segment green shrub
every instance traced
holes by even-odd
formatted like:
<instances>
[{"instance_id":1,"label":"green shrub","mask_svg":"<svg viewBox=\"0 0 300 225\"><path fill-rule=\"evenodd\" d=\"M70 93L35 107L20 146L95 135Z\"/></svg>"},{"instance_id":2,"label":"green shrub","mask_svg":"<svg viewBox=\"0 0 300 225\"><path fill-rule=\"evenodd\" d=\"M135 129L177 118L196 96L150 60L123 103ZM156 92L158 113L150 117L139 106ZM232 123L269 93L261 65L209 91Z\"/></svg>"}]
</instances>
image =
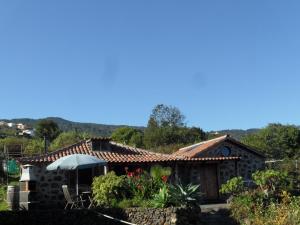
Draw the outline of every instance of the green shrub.
<instances>
[{"instance_id":1,"label":"green shrub","mask_svg":"<svg viewBox=\"0 0 300 225\"><path fill-rule=\"evenodd\" d=\"M241 224L268 225L293 225L300 224L300 197L293 197L287 192L290 183L286 172L285 173L273 170L257 171L252 175L254 182L258 185L256 189L249 190L236 194L230 205L231 214L234 219ZM233 183L232 180L228 182L227 186L222 187L224 193L235 190L238 186L240 179L236 179Z\"/></svg>"},{"instance_id":2,"label":"green shrub","mask_svg":"<svg viewBox=\"0 0 300 225\"><path fill-rule=\"evenodd\" d=\"M232 217L236 219L239 223L241 223L246 219L248 219L252 217L254 213L253 209L257 209L260 208L262 204L262 199L256 194L258 193L249 192L245 192L243 193L238 195L233 198L230 204L230 208Z\"/></svg>"},{"instance_id":3,"label":"green shrub","mask_svg":"<svg viewBox=\"0 0 300 225\"><path fill-rule=\"evenodd\" d=\"M258 171L252 174L252 177L254 181L260 188L263 193L267 196L271 195L275 195L279 192L290 189L289 188L289 186L290 182L287 173L273 170L267 170L263 171Z\"/></svg>"},{"instance_id":4,"label":"green shrub","mask_svg":"<svg viewBox=\"0 0 300 225\"><path fill-rule=\"evenodd\" d=\"M111 206L115 206L118 200L123 199L126 192L126 188L125 176L118 176L112 171L103 176L95 177L92 184L93 198L96 201L97 205Z\"/></svg>"},{"instance_id":5,"label":"green shrub","mask_svg":"<svg viewBox=\"0 0 300 225\"><path fill-rule=\"evenodd\" d=\"M8 210L8 206L6 200L5 201L6 196L5 198L6 194L6 186L4 185L0 185L0 211L3 211Z\"/></svg>"},{"instance_id":6,"label":"green shrub","mask_svg":"<svg viewBox=\"0 0 300 225\"><path fill-rule=\"evenodd\" d=\"M241 224L266 225L300 225L300 197L292 197L286 192L282 192L282 202L276 202L272 201L265 205L261 199L255 199L253 195L245 193L241 195L234 198L230 206L231 211L231 215L235 220Z\"/></svg>"},{"instance_id":7,"label":"green shrub","mask_svg":"<svg viewBox=\"0 0 300 225\"><path fill-rule=\"evenodd\" d=\"M159 165L155 165L151 167L150 172L151 176L155 181L162 182L166 182L165 178L166 178L170 176L172 171L170 167L163 167Z\"/></svg>"},{"instance_id":8,"label":"green shrub","mask_svg":"<svg viewBox=\"0 0 300 225\"><path fill-rule=\"evenodd\" d=\"M225 194L230 194L235 195L242 192L244 189L244 185L243 178L241 177L234 177L226 182L226 183L221 185L220 193Z\"/></svg>"}]
</instances>

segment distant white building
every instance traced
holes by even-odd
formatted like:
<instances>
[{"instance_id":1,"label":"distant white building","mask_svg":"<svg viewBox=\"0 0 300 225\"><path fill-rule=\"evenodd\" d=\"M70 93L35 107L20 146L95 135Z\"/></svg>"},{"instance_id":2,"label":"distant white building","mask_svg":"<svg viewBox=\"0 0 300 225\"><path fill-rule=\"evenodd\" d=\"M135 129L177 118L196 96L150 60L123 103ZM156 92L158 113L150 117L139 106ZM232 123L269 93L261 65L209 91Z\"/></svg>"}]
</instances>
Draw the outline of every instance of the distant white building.
<instances>
[{"instance_id":1,"label":"distant white building","mask_svg":"<svg viewBox=\"0 0 300 225\"><path fill-rule=\"evenodd\" d=\"M15 127L16 127L16 124L14 123L9 122L11 123L7 123L7 126L12 128Z\"/></svg>"},{"instance_id":2,"label":"distant white building","mask_svg":"<svg viewBox=\"0 0 300 225\"><path fill-rule=\"evenodd\" d=\"M19 123L15 125L17 126L16 127L21 130L25 130L26 129L26 125L22 124L23 123Z\"/></svg>"},{"instance_id":3,"label":"distant white building","mask_svg":"<svg viewBox=\"0 0 300 225\"><path fill-rule=\"evenodd\" d=\"M4 121L0 121L0 126L7 126L7 123Z\"/></svg>"},{"instance_id":4,"label":"distant white building","mask_svg":"<svg viewBox=\"0 0 300 225\"><path fill-rule=\"evenodd\" d=\"M22 133L24 135L34 136L34 129L25 129L27 130L23 130Z\"/></svg>"}]
</instances>

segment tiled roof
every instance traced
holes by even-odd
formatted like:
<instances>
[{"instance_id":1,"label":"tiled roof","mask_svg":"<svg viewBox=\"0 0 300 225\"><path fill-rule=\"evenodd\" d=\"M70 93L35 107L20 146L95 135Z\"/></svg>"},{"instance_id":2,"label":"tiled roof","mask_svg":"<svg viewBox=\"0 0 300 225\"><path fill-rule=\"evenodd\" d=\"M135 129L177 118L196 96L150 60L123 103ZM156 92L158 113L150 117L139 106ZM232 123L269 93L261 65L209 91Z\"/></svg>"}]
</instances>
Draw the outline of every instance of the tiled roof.
<instances>
[{"instance_id":1,"label":"tiled roof","mask_svg":"<svg viewBox=\"0 0 300 225\"><path fill-rule=\"evenodd\" d=\"M60 158L61 157L73 154L86 154L94 156L107 161L109 163L140 163L147 162L151 163L160 162L183 161L213 161L232 160L236 160L240 157L221 157L199 158L191 158L184 156L180 156L158 153L147 151L143 149L131 147L114 142L109 139L105 139L105 141L109 141L110 146L109 150L105 150L93 151L89 143L97 139L91 139L89 140L85 140L53 152L46 154L37 156L20 158L22 159L18 160L22 163L50 163Z\"/></svg>"},{"instance_id":2,"label":"tiled roof","mask_svg":"<svg viewBox=\"0 0 300 225\"><path fill-rule=\"evenodd\" d=\"M172 154L174 156L183 156L192 158L197 156L198 153L206 151L210 149L212 149L217 146L221 143L225 141L229 141L232 143L240 146L246 150L251 152L262 157L264 157L264 155L258 152L254 149L250 147L245 145L238 141L232 138L228 135L224 135L220 137L219 137L206 141L205 141L192 145L182 148Z\"/></svg>"}]
</instances>

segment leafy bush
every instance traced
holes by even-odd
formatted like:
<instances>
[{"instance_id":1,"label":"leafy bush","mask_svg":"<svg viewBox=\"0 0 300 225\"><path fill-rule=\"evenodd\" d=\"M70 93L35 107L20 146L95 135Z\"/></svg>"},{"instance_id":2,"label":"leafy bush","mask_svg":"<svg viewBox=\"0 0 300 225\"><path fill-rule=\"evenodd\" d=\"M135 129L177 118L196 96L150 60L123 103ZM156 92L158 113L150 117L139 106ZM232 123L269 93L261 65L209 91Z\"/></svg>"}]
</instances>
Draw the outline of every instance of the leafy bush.
<instances>
[{"instance_id":1,"label":"leafy bush","mask_svg":"<svg viewBox=\"0 0 300 225\"><path fill-rule=\"evenodd\" d=\"M41 139L31 139L31 141L30 139L25 147L24 152L26 154L32 155L30 154L41 154L41 153L44 149L44 141Z\"/></svg>"},{"instance_id":2,"label":"leafy bush","mask_svg":"<svg viewBox=\"0 0 300 225\"><path fill-rule=\"evenodd\" d=\"M239 222L242 223L245 219L249 219L253 216L251 212L255 209L259 208L263 204L262 202L262 198L260 198L259 193L255 192L244 192L233 198L230 204L230 208L232 216Z\"/></svg>"},{"instance_id":3,"label":"leafy bush","mask_svg":"<svg viewBox=\"0 0 300 225\"><path fill-rule=\"evenodd\" d=\"M201 194L199 191L199 185L195 185L189 184L185 186L181 185L182 184L178 184L174 186L171 186L170 188L171 200L172 205L177 206L195 206L199 204L200 200Z\"/></svg>"},{"instance_id":4,"label":"leafy bush","mask_svg":"<svg viewBox=\"0 0 300 225\"><path fill-rule=\"evenodd\" d=\"M174 186L167 183L168 177L171 173L171 169L158 166L153 166L151 170L150 174L140 168L133 171L126 170L127 176L116 176L115 172L110 172L106 175L94 178L92 186L93 193L93 197L97 204L103 206L108 206L124 208L131 207L149 207L162 208L170 206L196 206L201 195L198 191L200 185L192 185L190 184L186 186L180 185L176 185Z\"/></svg>"},{"instance_id":5,"label":"leafy bush","mask_svg":"<svg viewBox=\"0 0 300 225\"><path fill-rule=\"evenodd\" d=\"M159 165L155 165L151 167L150 172L151 176L154 180L160 182L158 181L162 181L166 182L166 178L168 178L171 174L171 168L169 167L163 167Z\"/></svg>"},{"instance_id":6,"label":"leafy bush","mask_svg":"<svg viewBox=\"0 0 300 225\"><path fill-rule=\"evenodd\" d=\"M157 192L159 190L167 183L168 179L171 174L171 168L169 167L163 167L159 165L155 165L150 168L150 173L152 180L153 186L153 190Z\"/></svg>"},{"instance_id":7,"label":"leafy bush","mask_svg":"<svg viewBox=\"0 0 300 225\"><path fill-rule=\"evenodd\" d=\"M118 176L112 171L105 175L97 177L94 178L92 185L93 195L93 199L96 201L97 205L115 206L116 202L121 199L124 198L126 187L125 176Z\"/></svg>"},{"instance_id":8,"label":"leafy bush","mask_svg":"<svg viewBox=\"0 0 300 225\"><path fill-rule=\"evenodd\" d=\"M226 183L221 185L220 193L221 192L223 194L230 194L235 195L242 192L244 189L244 185L243 178L241 177L234 177L226 182Z\"/></svg>"},{"instance_id":9,"label":"leafy bush","mask_svg":"<svg viewBox=\"0 0 300 225\"><path fill-rule=\"evenodd\" d=\"M250 189L245 191L236 189L241 179L238 179L229 181L227 186L224 187L224 192L232 190L236 190L236 195L233 199L230 205L231 213L232 217L242 224L281 225L289 224L293 225L300 224L300 197L293 197L287 192L290 183L287 174L279 171L270 170L269 170L255 172L252 176L254 181L257 185L256 189ZM230 184L231 181L232 187Z\"/></svg>"},{"instance_id":10,"label":"leafy bush","mask_svg":"<svg viewBox=\"0 0 300 225\"><path fill-rule=\"evenodd\" d=\"M239 223L243 224L266 225L300 225L300 197L292 197L286 192L282 192L282 202L277 202L271 201L267 206L259 199L250 194L251 195L245 193L239 196L234 198L230 206L231 212L232 217L236 219Z\"/></svg>"},{"instance_id":11,"label":"leafy bush","mask_svg":"<svg viewBox=\"0 0 300 225\"><path fill-rule=\"evenodd\" d=\"M111 137L114 141L128 145L136 147L143 147L143 137L144 135L142 131L141 130L130 127L124 126L126 127L121 127L116 129L111 135Z\"/></svg>"},{"instance_id":12,"label":"leafy bush","mask_svg":"<svg viewBox=\"0 0 300 225\"><path fill-rule=\"evenodd\" d=\"M8 206L6 200L5 201L6 192L6 188L5 186L0 184L0 211L8 210Z\"/></svg>"},{"instance_id":13,"label":"leafy bush","mask_svg":"<svg viewBox=\"0 0 300 225\"><path fill-rule=\"evenodd\" d=\"M273 170L267 170L263 171L258 171L251 175L254 181L260 188L263 193L268 196L271 195L275 195L279 192L283 190L288 190L289 185L290 183L288 178L287 173Z\"/></svg>"},{"instance_id":14,"label":"leafy bush","mask_svg":"<svg viewBox=\"0 0 300 225\"><path fill-rule=\"evenodd\" d=\"M60 133L58 137L54 139L50 146L49 145L49 150L52 151L65 147L83 140L89 138L89 136L87 133L83 133L75 131L67 131L69 132L64 132Z\"/></svg>"}]
</instances>

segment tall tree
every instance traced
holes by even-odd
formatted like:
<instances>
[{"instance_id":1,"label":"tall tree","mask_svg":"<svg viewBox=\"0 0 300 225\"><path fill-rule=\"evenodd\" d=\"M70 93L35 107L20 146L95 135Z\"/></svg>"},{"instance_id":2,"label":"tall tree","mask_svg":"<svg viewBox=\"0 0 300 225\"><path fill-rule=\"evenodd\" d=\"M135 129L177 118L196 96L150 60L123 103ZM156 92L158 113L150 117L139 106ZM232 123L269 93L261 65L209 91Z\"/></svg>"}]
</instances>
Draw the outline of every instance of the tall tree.
<instances>
[{"instance_id":1,"label":"tall tree","mask_svg":"<svg viewBox=\"0 0 300 225\"><path fill-rule=\"evenodd\" d=\"M41 138L45 138L50 142L54 140L60 133L61 132L58 126L54 121L45 119L39 121L36 126L36 136Z\"/></svg>"},{"instance_id":2,"label":"tall tree","mask_svg":"<svg viewBox=\"0 0 300 225\"><path fill-rule=\"evenodd\" d=\"M149 118L147 127L145 130L144 139L144 143L147 148L158 149L158 147L165 146L187 144L194 143L198 141L202 141L206 136L204 131L199 128L189 128L185 126L185 117L178 108L172 106L168 106L160 104L155 106ZM167 151L169 153L169 147Z\"/></svg>"},{"instance_id":3,"label":"tall tree","mask_svg":"<svg viewBox=\"0 0 300 225\"><path fill-rule=\"evenodd\" d=\"M44 148L44 144L43 140L39 139L31 139L27 142L29 143L25 146L24 153L27 154L41 154L43 152Z\"/></svg>"},{"instance_id":4,"label":"tall tree","mask_svg":"<svg viewBox=\"0 0 300 225\"><path fill-rule=\"evenodd\" d=\"M89 138L89 135L86 133L79 132L75 131L70 131L68 132L64 132L60 133L58 137L52 141L52 142L49 148L52 151L68 146L85 139Z\"/></svg>"},{"instance_id":5,"label":"tall tree","mask_svg":"<svg viewBox=\"0 0 300 225\"><path fill-rule=\"evenodd\" d=\"M248 135L242 138L242 142L248 145L259 149L265 153L267 157L279 159L284 158L292 158L300 156L300 133L299 129L295 126L291 125L273 124L269 124L268 126L262 129L256 133Z\"/></svg>"},{"instance_id":6,"label":"tall tree","mask_svg":"<svg viewBox=\"0 0 300 225\"><path fill-rule=\"evenodd\" d=\"M180 111L177 107L164 105L165 104L157 104L152 111L151 116L150 114L150 119L152 118L158 126L163 127L169 126L170 127L180 127L184 126L185 122L184 124L185 117Z\"/></svg>"},{"instance_id":7,"label":"tall tree","mask_svg":"<svg viewBox=\"0 0 300 225\"><path fill-rule=\"evenodd\" d=\"M134 128L128 127L122 127L117 129L112 133L111 137L114 141L119 142L124 144L129 145L136 147L143 147L143 132L140 130Z\"/></svg>"}]
</instances>

